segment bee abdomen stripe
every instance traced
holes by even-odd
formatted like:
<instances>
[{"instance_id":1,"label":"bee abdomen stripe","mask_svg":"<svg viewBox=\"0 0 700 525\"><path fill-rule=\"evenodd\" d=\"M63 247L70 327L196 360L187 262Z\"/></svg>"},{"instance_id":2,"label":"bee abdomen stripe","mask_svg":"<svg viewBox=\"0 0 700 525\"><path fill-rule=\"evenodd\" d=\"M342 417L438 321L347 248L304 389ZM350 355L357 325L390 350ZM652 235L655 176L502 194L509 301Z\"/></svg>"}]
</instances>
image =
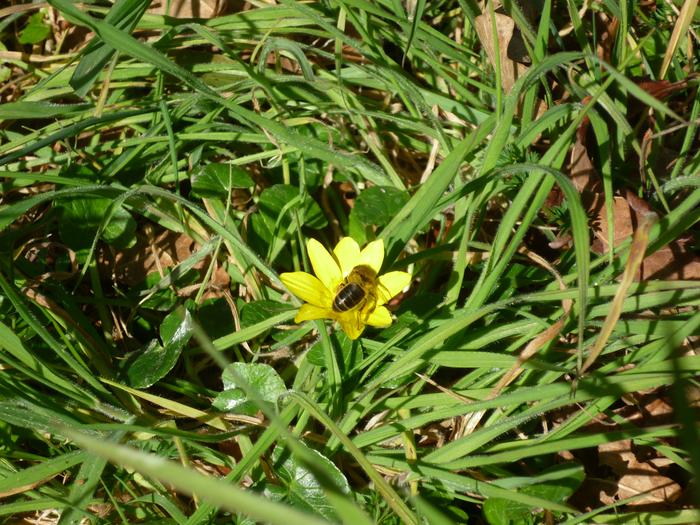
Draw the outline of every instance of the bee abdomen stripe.
<instances>
[{"instance_id":1,"label":"bee abdomen stripe","mask_svg":"<svg viewBox=\"0 0 700 525\"><path fill-rule=\"evenodd\" d=\"M359 285L355 283L349 283L339 290L333 301L333 309L338 312L344 312L350 310L361 303L364 299L366 295L365 290Z\"/></svg>"}]
</instances>

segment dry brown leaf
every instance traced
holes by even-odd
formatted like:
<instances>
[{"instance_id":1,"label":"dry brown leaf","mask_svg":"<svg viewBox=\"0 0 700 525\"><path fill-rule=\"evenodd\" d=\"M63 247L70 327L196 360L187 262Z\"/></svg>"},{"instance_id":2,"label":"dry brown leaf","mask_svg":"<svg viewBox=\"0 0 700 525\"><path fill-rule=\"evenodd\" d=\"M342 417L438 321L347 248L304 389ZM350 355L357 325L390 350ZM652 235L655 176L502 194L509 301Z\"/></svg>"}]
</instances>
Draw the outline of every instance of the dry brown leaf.
<instances>
[{"instance_id":1,"label":"dry brown leaf","mask_svg":"<svg viewBox=\"0 0 700 525\"><path fill-rule=\"evenodd\" d=\"M593 240L591 247L592 251L599 254L606 253L610 248L609 243L610 235L601 180L587 150L586 135L589 122L584 120L576 135L576 139L571 151L569 170L571 180L581 195L582 202L591 218L591 228ZM694 254L691 245L692 240L686 236L677 239L643 259L637 278L642 280L661 279L700 279L700 257ZM615 196L613 202L613 245L616 247L634 234L644 215L652 211L648 203L629 190L625 190L623 195Z\"/></svg>"},{"instance_id":2,"label":"dry brown leaf","mask_svg":"<svg viewBox=\"0 0 700 525\"><path fill-rule=\"evenodd\" d=\"M227 2L223 0L171 0L168 12L166 13L167 4L166 0L160 0L152 3L148 10L149 13L162 15L166 14L175 18L211 18L223 14L227 6Z\"/></svg>"},{"instance_id":3,"label":"dry brown leaf","mask_svg":"<svg viewBox=\"0 0 700 525\"><path fill-rule=\"evenodd\" d=\"M691 245L692 240L687 237L681 237L656 251L643 260L638 277L642 280L700 279L700 258L693 253ZM614 246L618 246L633 234L640 220L641 212L649 207L645 202L628 191L624 197L616 196L613 203L614 225L613 238ZM609 249L609 230L604 206L600 206L592 228L594 239L592 245L592 251L599 254L606 253Z\"/></svg>"},{"instance_id":4,"label":"dry brown leaf","mask_svg":"<svg viewBox=\"0 0 700 525\"><path fill-rule=\"evenodd\" d=\"M603 60L607 62L611 62L612 52L614 48L619 27L619 18L610 18L604 13L598 13L598 19L603 29L602 29L599 41L596 47L597 55Z\"/></svg>"},{"instance_id":5,"label":"dry brown leaf","mask_svg":"<svg viewBox=\"0 0 700 525\"><path fill-rule=\"evenodd\" d=\"M137 243L131 248L124 250L117 250L110 252L105 248L101 248L98 252L97 259L104 273L108 273L115 281L128 286L134 286L144 281L147 275L156 271L162 272L183 262L199 249L198 245L193 239L186 235L168 230L164 230L154 237L149 231L137 233ZM211 290L228 288L230 278L222 267L218 266L211 279L209 286ZM211 259L207 257L193 266L194 270L203 270L210 264ZM204 297L211 297L206 293Z\"/></svg>"},{"instance_id":6,"label":"dry brown leaf","mask_svg":"<svg viewBox=\"0 0 700 525\"><path fill-rule=\"evenodd\" d=\"M495 23L497 32L498 54L500 64L501 82L503 90L507 93L511 90L517 79L527 71L527 66L517 61L523 55L520 49L524 49L524 45L512 18L502 13L495 13ZM496 48L491 15L487 12L475 18L475 27L481 43L486 52L490 62L495 69L496 65Z\"/></svg>"},{"instance_id":7,"label":"dry brown leaf","mask_svg":"<svg viewBox=\"0 0 700 525\"><path fill-rule=\"evenodd\" d=\"M628 404L614 410L615 415L629 423L633 423L638 426L647 427L673 424L675 421L673 413L673 407L663 393L663 389L656 388L644 393L638 392L623 396L622 401ZM603 430L604 427L595 427L594 424L591 428L599 430ZM608 425L607 430L611 429Z\"/></svg>"},{"instance_id":8,"label":"dry brown leaf","mask_svg":"<svg viewBox=\"0 0 700 525\"><path fill-rule=\"evenodd\" d=\"M576 135L576 139L573 145L570 156L569 174L572 182L578 191L583 195L584 204L589 210L593 203L592 197L602 191L602 182L587 152L586 135L588 128L588 120L578 128Z\"/></svg>"},{"instance_id":9,"label":"dry brown leaf","mask_svg":"<svg viewBox=\"0 0 700 525\"><path fill-rule=\"evenodd\" d=\"M659 473L656 467L647 461L640 461L634 451L631 440L623 440L604 444L599 446L599 461L601 465L606 465L611 468L617 478L615 494L611 495L606 491L601 491L600 495L601 501L605 504L612 504L619 500L645 494L638 499L628 504L629 506L669 504L676 500L682 492L680 485L670 478Z\"/></svg>"},{"instance_id":10,"label":"dry brown leaf","mask_svg":"<svg viewBox=\"0 0 700 525\"><path fill-rule=\"evenodd\" d=\"M679 91L686 89L688 86L689 81L697 76L696 74L691 74L685 79L676 82L672 82L665 80L648 80L638 81L637 83L639 87L659 100L663 100Z\"/></svg>"}]
</instances>

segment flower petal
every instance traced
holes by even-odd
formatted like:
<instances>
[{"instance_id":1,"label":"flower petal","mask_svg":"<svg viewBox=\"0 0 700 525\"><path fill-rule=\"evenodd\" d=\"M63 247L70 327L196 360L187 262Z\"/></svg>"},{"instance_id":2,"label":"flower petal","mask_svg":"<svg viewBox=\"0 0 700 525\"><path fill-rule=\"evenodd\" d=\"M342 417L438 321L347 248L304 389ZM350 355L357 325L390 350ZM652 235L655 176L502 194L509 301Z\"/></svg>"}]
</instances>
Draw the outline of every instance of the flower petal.
<instances>
[{"instance_id":1,"label":"flower petal","mask_svg":"<svg viewBox=\"0 0 700 525\"><path fill-rule=\"evenodd\" d=\"M329 291L335 290L342 280L340 268L333 257L323 246L320 242L312 238L307 241L307 249L312 266L316 275Z\"/></svg>"},{"instance_id":2,"label":"flower petal","mask_svg":"<svg viewBox=\"0 0 700 525\"><path fill-rule=\"evenodd\" d=\"M382 306L378 306L368 317L366 320L367 324L375 327L382 328L390 326L392 323L392 319L391 315L389 311L386 307Z\"/></svg>"},{"instance_id":3,"label":"flower petal","mask_svg":"<svg viewBox=\"0 0 700 525\"><path fill-rule=\"evenodd\" d=\"M351 340L355 340L361 335L364 330L365 326L359 319L357 315L343 315L337 320L340 324L342 329Z\"/></svg>"},{"instance_id":4,"label":"flower petal","mask_svg":"<svg viewBox=\"0 0 700 525\"><path fill-rule=\"evenodd\" d=\"M304 301L320 307L330 308L332 300L331 294L319 279L305 272L288 272L280 275L281 280L292 293Z\"/></svg>"},{"instance_id":5,"label":"flower petal","mask_svg":"<svg viewBox=\"0 0 700 525\"><path fill-rule=\"evenodd\" d=\"M332 313L327 308L323 308L312 304L305 303L301 307L294 320L295 323L300 323L304 321L321 319L328 318L332 318Z\"/></svg>"},{"instance_id":6,"label":"flower petal","mask_svg":"<svg viewBox=\"0 0 700 525\"><path fill-rule=\"evenodd\" d=\"M378 298L377 305L383 305L409 285L412 278L411 274L401 271L393 271L379 276Z\"/></svg>"},{"instance_id":7,"label":"flower petal","mask_svg":"<svg viewBox=\"0 0 700 525\"><path fill-rule=\"evenodd\" d=\"M350 237L344 237L339 241L334 249L334 253L340 265L343 277L347 276L358 263L360 253L360 249L358 243Z\"/></svg>"},{"instance_id":8,"label":"flower petal","mask_svg":"<svg viewBox=\"0 0 700 525\"><path fill-rule=\"evenodd\" d=\"M383 262L384 254L384 244L382 239L378 239L378 240L371 242L364 247L360 253L357 264L366 265L374 269L375 272L379 273Z\"/></svg>"}]
</instances>

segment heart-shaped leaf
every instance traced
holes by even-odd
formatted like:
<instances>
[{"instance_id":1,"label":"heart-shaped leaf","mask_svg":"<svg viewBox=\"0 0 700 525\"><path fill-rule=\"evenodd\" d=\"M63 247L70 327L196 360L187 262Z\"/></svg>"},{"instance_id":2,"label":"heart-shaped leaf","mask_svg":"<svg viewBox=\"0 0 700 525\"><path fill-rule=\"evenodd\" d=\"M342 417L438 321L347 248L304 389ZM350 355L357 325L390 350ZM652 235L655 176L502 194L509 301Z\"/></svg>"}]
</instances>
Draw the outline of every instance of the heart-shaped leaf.
<instances>
[{"instance_id":1,"label":"heart-shaped leaf","mask_svg":"<svg viewBox=\"0 0 700 525\"><path fill-rule=\"evenodd\" d=\"M327 221L320 207L310 196L300 197L299 189L290 185L278 184L265 189L261 194L258 203L259 211L252 216L252 224L255 231L264 241L269 242L275 237L282 238L286 232L293 231L295 223L293 219L293 212L302 221L305 226L315 229L321 229L327 225Z\"/></svg>"},{"instance_id":2,"label":"heart-shaped leaf","mask_svg":"<svg viewBox=\"0 0 700 525\"><path fill-rule=\"evenodd\" d=\"M213 400L213 406L220 410L237 414L254 415L259 410L258 401L275 407L278 397L287 391L285 384L277 372L269 365L258 363L232 363L222 373L223 391Z\"/></svg>"},{"instance_id":3,"label":"heart-shaped leaf","mask_svg":"<svg viewBox=\"0 0 700 525\"><path fill-rule=\"evenodd\" d=\"M301 510L318 514L332 521L337 521L338 517L333 506L326 496L327 490L308 469L285 450L278 446L273 450L272 457L274 471L281 482L282 486L266 485L265 494L275 499L283 501ZM314 456L314 464L323 469L330 477L334 484L333 490L339 490L343 493L348 494L350 489L347 479L334 463L317 451L307 447L308 451Z\"/></svg>"},{"instance_id":4,"label":"heart-shaped leaf","mask_svg":"<svg viewBox=\"0 0 700 525\"><path fill-rule=\"evenodd\" d=\"M213 163L205 166L192 177L192 194L197 197L203 198L224 197L234 188L249 188L254 186L254 181L243 168L231 164L219 163Z\"/></svg>"},{"instance_id":5,"label":"heart-shaped leaf","mask_svg":"<svg viewBox=\"0 0 700 525\"><path fill-rule=\"evenodd\" d=\"M399 211L408 201L409 197L408 193L394 187L374 186L361 192L357 198L354 206L351 212L351 216L363 225L369 225L384 226L390 222Z\"/></svg>"},{"instance_id":6,"label":"heart-shaped leaf","mask_svg":"<svg viewBox=\"0 0 700 525\"><path fill-rule=\"evenodd\" d=\"M62 202L59 206L62 212L61 220L58 227L61 238L66 245L75 250L85 249L90 247L100 225L113 201L109 199L93 197L83 197ZM101 238L109 244L124 249L134 245L136 238L135 234L137 227L136 222L129 212L120 207L113 211L111 218L102 231Z\"/></svg>"}]
</instances>

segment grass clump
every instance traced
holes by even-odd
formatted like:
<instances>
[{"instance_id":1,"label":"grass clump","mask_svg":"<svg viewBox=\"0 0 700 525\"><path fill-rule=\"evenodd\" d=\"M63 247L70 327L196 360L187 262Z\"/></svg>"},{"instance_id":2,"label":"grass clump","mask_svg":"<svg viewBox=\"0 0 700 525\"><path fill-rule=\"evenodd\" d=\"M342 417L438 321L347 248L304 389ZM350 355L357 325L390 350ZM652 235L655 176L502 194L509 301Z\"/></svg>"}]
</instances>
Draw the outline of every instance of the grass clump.
<instances>
[{"instance_id":1,"label":"grass clump","mask_svg":"<svg viewBox=\"0 0 700 525\"><path fill-rule=\"evenodd\" d=\"M208 12L197 2L158 12L146 0L76 3L65 0L1 7L0 158L0 521L122 523L490 523L697 523L699 515L697 397L700 271L696 244L699 194L696 2L537 2L435 2L252 2ZM381 273L409 272L412 282L387 302L394 323L347 334L328 321L295 319L301 303L278 277L285 272L319 273L306 247L311 238L331 250L343 237L385 249ZM341 317L326 297L326 317Z\"/></svg>"}]
</instances>

